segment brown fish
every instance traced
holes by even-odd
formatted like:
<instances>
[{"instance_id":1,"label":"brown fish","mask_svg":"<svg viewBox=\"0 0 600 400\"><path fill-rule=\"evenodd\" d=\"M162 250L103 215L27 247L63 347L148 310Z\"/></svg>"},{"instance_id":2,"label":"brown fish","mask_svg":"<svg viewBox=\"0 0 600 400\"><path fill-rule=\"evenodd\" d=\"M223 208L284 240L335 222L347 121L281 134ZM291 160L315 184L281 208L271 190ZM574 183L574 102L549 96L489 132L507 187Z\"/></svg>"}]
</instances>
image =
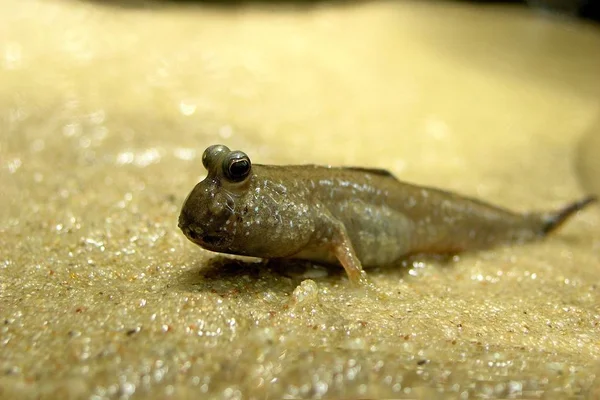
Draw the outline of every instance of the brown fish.
<instances>
[{"instance_id":1,"label":"brown fish","mask_svg":"<svg viewBox=\"0 0 600 400\"><path fill-rule=\"evenodd\" d=\"M205 150L202 161L209 175L195 186L184 202L179 219L179 226L188 239L206 249L217 252L265 258L295 258L324 263L340 263L345 269L351 281L357 283L364 279L363 267L386 265L412 253L454 253L506 243L521 243L544 237L562 224L568 217L597 199L590 196L554 212L517 213L470 198L433 188L423 187L401 182L386 170L307 165L297 166L275 166L252 164L248 156L240 151L231 151L224 145L213 145Z\"/></svg>"}]
</instances>

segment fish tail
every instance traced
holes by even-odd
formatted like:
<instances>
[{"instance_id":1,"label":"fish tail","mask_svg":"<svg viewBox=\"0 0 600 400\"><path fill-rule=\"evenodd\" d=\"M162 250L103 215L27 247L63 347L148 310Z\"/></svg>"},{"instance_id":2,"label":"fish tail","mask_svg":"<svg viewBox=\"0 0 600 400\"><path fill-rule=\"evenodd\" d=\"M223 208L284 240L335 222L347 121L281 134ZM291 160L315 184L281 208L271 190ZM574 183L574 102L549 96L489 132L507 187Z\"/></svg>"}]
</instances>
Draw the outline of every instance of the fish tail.
<instances>
[{"instance_id":1,"label":"fish tail","mask_svg":"<svg viewBox=\"0 0 600 400\"><path fill-rule=\"evenodd\" d=\"M541 223L542 221L540 235L545 236L556 230L558 228L570 217L587 206L597 201L599 199L595 196L588 196L578 201L574 202L555 212L545 213L541 215Z\"/></svg>"}]
</instances>

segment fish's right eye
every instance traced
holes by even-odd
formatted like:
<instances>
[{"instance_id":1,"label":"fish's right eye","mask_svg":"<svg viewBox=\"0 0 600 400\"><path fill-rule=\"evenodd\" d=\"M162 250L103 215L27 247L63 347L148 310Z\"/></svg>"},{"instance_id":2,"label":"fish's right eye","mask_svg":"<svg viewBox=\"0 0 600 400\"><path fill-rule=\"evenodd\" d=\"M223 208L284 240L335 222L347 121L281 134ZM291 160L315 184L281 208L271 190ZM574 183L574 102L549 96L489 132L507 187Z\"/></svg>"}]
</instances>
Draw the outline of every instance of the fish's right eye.
<instances>
[{"instance_id":1,"label":"fish's right eye","mask_svg":"<svg viewBox=\"0 0 600 400\"><path fill-rule=\"evenodd\" d=\"M209 171L211 167L215 165L215 161L219 158L219 155L230 152L229 148L223 145L212 145L205 150L202 157L202 161L203 165Z\"/></svg>"},{"instance_id":2,"label":"fish's right eye","mask_svg":"<svg viewBox=\"0 0 600 400\"><path fill-rule=\"evenodd\" d=\"M251 169L251 162L248 156L244 153L240 151L234 151L229 154L223 161L223 167L225 175L230 181L235 182L240 182L244 180L249 174Z\"/></svg>"}]
</instances>

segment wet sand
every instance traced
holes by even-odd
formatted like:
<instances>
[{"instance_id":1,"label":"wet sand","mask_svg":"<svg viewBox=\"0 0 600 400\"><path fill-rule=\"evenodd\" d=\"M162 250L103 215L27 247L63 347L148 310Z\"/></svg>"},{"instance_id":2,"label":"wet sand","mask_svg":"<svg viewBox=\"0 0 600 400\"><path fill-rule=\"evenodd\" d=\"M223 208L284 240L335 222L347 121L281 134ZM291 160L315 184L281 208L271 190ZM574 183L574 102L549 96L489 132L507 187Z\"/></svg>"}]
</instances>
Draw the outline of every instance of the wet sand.
<instances>
[{"instance_id":1,"label":"wet sand","mask_svg":"<svg viewBox=\"0 0 600 400\"><path fill-rule=\"evenodd\" d=\"M517 210L551 209L600 189L596 156L600 150L600 28L512 7L482 7L450 3L377 3L270 9L258 7L173 6L137 9L66 0L4 2L0 3L0 233L0 398L493 398L592 398L600 396L600 212L598 205L583 211L544 242L461 255L453 260L418 258L368 272L374 287L364 290L351 288L342 270L294 262L272 263L219 256L192 245L176 228L181 202L204 173L200 157L206 146L219 142L244 151L258 163L358 165L390 169L399 179L453 190Z\"/></svg>"}]
</instances>

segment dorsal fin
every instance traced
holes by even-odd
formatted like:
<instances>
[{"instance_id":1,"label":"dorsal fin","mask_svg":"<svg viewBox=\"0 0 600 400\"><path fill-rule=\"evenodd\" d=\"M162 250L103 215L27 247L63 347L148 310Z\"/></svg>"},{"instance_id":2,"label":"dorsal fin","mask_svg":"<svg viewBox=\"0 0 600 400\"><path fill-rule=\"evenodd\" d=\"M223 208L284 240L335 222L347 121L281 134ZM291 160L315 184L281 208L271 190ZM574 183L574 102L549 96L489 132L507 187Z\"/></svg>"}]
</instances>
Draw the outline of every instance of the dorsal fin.
<instances>
[{"instance_id":1,"label":"dorsal fin","mask_svg":"<svg viewBox=\"0 0 600 400\"><path fill-rule=\"evenodd\" d=\"M390 177L396 179L394 175L390 172L388 170L377 168L354 167L340 167L341 169L345 169L354 171L367 173L376 175L384 177Z\"/></svg>"},{"instance_id":2,"label":"dorsal fin","mask_svg":"<svg viewBox=\"0 0 600 400\"><path fill-rule=\"evenodd\" d=\"M383 177L388 177L398 180L390 171L384 169L376 168L357 167L347 166L336 166L316 164L286 165L288 166L277 166L258 164L253 164L266 168L283 168L287 167L302 168L304 169L309 168L320 169L324 168L328 169L341 170L360 172L367 174L371 174Z\"/></svg>"}]
</instances>

